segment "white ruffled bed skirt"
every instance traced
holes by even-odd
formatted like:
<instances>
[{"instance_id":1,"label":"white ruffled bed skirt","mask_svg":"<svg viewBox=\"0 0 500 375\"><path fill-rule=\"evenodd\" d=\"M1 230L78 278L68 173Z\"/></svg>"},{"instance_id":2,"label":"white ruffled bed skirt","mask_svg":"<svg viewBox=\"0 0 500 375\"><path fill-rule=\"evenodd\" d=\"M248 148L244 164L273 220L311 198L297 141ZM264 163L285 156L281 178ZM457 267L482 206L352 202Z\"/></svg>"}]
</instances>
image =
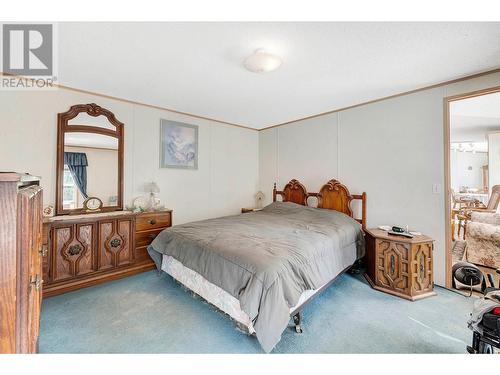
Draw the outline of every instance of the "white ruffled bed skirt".
<instances>
[{"instance_id":1,"label":"white ruffled bed skirt","mask_svg":"<svg viewBox=\"0 0 500 375\"><path fill-rule=\"evenodd\" d=\"M186 287L200 296L210 303L229 315L235 320L241 324L246 326L250 334L254 334L255 330L249 316L241 309L239 301L234 297L219 287L211 283L198 273L186 267L181 263L172 257L167 255L163 255L162 264L161 269ZM317 290L307 290L301 294L298 304L290 309L291 312L316 293L320 288Z\"/></svg>"}]
</instances>

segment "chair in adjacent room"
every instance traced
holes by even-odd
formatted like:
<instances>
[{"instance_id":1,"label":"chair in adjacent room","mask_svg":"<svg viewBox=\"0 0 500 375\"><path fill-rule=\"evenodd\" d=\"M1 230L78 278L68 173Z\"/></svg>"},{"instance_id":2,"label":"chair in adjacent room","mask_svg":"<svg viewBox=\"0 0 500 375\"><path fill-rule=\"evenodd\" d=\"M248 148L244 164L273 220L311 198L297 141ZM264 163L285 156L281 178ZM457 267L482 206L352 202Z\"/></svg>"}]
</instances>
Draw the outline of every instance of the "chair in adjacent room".
<instances>
[{"instance_id":1,"label":"chair in adjacent room","mask_svg":"<svg viewBox=\"0 0 500 375\"><path fill-rule=\"evenodd\" d=\"M494 213L496 212L500 203L500 185L496 185L492 187L492 192L489 200L488 205L484 205L484 204L476 200L473 207L468 207L461 210L453 216L457 218L459 223L458 234L460 236L461 229L463 229L463 235L465 239L468 224L471 220L471 216L473 212Z\"/></svg>"},{"instance_id":2,"label":"chair in adjacent room","mask_svg":"<svg viewBox=\"0 0 500 375\"><path fill-rule=\"evenodd\" d=\"M471 212L471 220L468 224L467 232L465 238L466 242L465 259L469 262L479 265L491 268L500 268L500 213L478 212Z\"/></svg>"}]
</instances>

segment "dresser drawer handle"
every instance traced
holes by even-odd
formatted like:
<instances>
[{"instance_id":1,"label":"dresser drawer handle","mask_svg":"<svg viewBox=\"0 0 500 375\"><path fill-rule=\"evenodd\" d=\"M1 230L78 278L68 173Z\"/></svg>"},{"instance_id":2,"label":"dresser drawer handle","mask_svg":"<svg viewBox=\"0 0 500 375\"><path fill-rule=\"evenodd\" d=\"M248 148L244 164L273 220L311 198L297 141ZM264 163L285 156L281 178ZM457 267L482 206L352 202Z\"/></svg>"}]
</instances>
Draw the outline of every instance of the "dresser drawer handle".
<instances>
[{"instance_id":1,"label":"dresser drawer handle","mask_svg":"<svg viewBox=\"0 0 500 375\"><path fill-rule=\"evenodd\" d=\"M116 248L120 246L122 242L121 241L120 239L115 239L117 238L113 239L110 243L111 247Z\"/></svg>"},{"instance_id":2,"label":"dresser drawer handle","mask_svg":"<svg viewBox=\"0 0 500 375\"><path fill-rule=\"evenodd\" d=\"M41 287L43 283L43 281L38 274L37 274L34 280L32 278L30 281L30 287L33 288L38 291Z\"/></svg>"},{"instance_id":3,"label":"dresser drawer handle","mask_svg":"<svg viewBox=\"0 0 500 375\"><path fill-rule=\"evenodd\" d=\"M42 257L46 257L48 253L48 250L47 245L42 245L39 251L39 253Z\"/></svg>"},{"instance_id":4,"label":"dresser drawer handle","mask_svg":"<svg viewBox=\"0 0 500 375\"><path fill-rule=\"evenodd\" d=\"M157 223L156 219L150 219L149 222L149 224L154 225Z\"/></svg>"},{"instance_id":5,"label":"dresser drawer handle","mask_svg":"<svg viewBox=\"0 0 500 375\"><path fill-rule=\"evenodd\" d=\"M80 245L76 244L71 246L70 246L68 250L69 255L73 256L76 255L80 254L80 253L83 249Z\"/></svg>"}]
</instances>

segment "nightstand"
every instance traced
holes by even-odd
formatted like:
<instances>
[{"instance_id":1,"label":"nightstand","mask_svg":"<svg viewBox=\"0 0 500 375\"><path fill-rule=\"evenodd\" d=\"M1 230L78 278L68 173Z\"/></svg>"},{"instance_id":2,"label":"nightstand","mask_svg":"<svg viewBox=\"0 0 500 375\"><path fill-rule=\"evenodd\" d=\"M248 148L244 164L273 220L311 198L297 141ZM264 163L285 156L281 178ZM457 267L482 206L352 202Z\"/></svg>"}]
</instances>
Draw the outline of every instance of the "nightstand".
<instances>
[{"instance_id":1,"label":"nightstand","mask_svg":"<svg viewBox=\"0 0 500 375\"><path fill-rule=\"evenodd\" d=\"M374 289L398 296L413 301L437 294L433 290L433 239L424 235L415 236L411 239L401 236L391 235L381 229L367 229L366 234L366 255L367 271L365 275L367 280Z\"/></svg>"},{"instance_id":2,"label":"nightstand","mask_svg":"<svg viewBox=\"0 0 500 375\"><path fill-rule=\"evenodd\" d=\"M242 208L241 211L241 213L245 213L259 211L262 209L260 208Z\"/></svg>"},{"instance_id":3,"label":"nightstand","mask_svg":"<svg viewBox=\"0 0 500 375\"><path fill-rule=\"evenodd\" d=\"M172 225L172 210L164 210L160 211L155 211L138 213L136 214L135 237L135 252L136 260L150 262L151 260L147 252L147 248L160 232Z\"/></svg>"}]
</instances>

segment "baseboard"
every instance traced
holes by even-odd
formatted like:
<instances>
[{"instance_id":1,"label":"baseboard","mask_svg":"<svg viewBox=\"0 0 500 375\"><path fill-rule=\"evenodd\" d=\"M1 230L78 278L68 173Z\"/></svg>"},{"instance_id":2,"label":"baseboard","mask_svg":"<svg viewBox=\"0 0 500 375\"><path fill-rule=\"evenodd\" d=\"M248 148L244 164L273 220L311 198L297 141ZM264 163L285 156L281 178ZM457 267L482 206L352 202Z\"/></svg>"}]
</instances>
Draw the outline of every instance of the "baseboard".
<instances>
[{"instance_id":1,"label":"baseboard","mask_svg":"<svg viewBox=\"0 0 500 375\"><path fill-rule=\"evenodd\" d=\"M116 269L110 272L70 281L57 284L50 284L42 288L42 298L50 297L62 294L68 292L96 285L110 281L119 279L154 269L156 265L152 262L148 262L120 269Z\"/></svg>"}]
</instances>

